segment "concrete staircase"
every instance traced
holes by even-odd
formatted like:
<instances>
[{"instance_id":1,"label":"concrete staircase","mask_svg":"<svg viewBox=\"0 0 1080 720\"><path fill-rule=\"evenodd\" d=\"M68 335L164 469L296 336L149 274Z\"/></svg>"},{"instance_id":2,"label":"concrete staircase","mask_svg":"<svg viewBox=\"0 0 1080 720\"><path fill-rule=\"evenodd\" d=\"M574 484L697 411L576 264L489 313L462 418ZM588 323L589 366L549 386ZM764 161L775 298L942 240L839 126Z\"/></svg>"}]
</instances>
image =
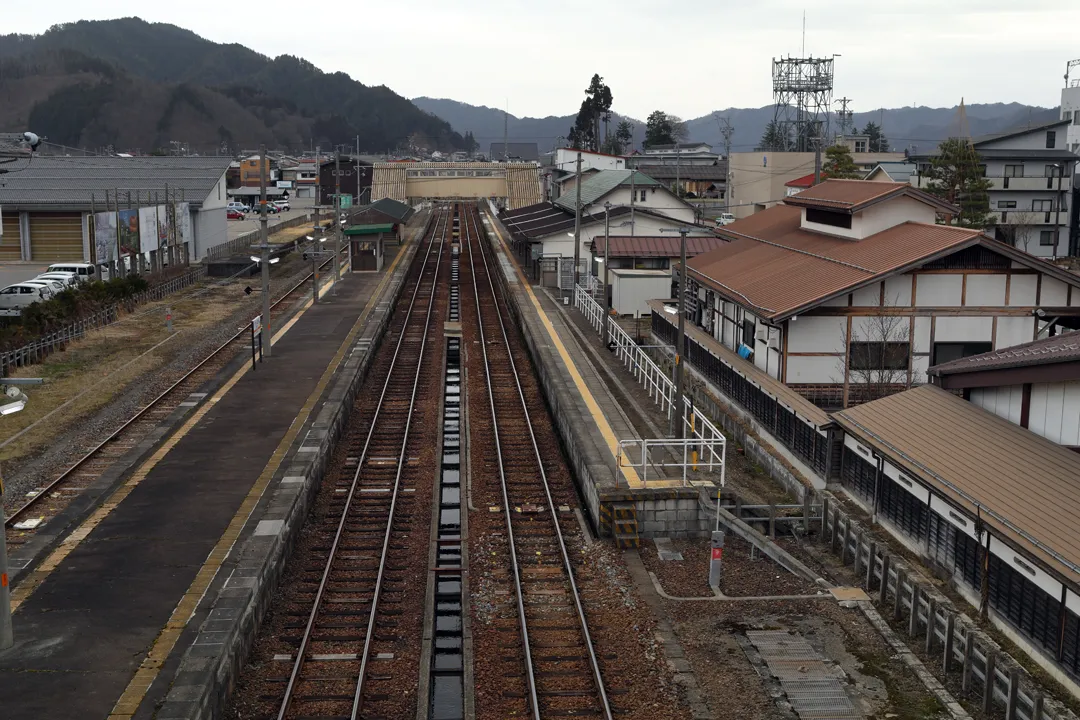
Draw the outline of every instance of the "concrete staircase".
<instances>
[{"instance_id":1,"label":"concrete staircase","mask_svg":"<svg viewBox=\"0 0 1080 720\"><path fill-rule=\"evenodd\" d=\"M600 510L600 528L602 536L614 537L617 547L621 549L636 549L640 547L640 541L636 508L635 504L631 502L612 502L602 504Z\"/></svg>"}]
</instances>

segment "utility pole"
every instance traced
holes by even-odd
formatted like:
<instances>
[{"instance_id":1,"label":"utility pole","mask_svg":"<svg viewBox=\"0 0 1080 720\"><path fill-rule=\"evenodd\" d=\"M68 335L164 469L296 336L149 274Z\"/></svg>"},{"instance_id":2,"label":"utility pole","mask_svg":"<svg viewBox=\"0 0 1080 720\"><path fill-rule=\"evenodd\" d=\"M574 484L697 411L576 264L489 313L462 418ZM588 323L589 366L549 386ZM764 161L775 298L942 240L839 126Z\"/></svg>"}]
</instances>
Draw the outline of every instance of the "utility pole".
<instances>
[{"instance_id":1,"label":"utility pole","mask_svg":"<svg viewBox=\"0 0 1080 720\"><path fill-rule=\"evenodd\" d=\"M734 129L728 117L722 119L721 133L725 144L725 162L727 162L725 176L725 203L724 208L725 212L730 212L730 208L732 204L732 197L735 191L730 158L731 152L732 140Z\"/></svg>"},{"instance_id":2,"label":"utility pole","mask_svg":"<svg viewBox=\"0 0 1080 720\"><path fill-rule=\"evenodd\" d=\"M814 144L814 151L815 155L814 160L814 185L820 184L821 178L822 161L821 154L821 146L820 129L816 129L815 136L813 140Z\"/></svg>"},{"instance_id":3,"label":"utility pole","mask_svg":"<svg viewBox=\"0 0 1080 720\"><path fill-rule=\"evenodd\" d=\"M633 238L635 231L634 213L636 192L635 183L635 178L636 168L632 168L630 171L630 178L631 182L630 187L631 192L630 207L630 227L631 235Z\"/></svg>"},{"instance_id":4,"label":"utility pole","mask_svg":"<svg viewBox=\"0 0 1080 720\"><path fill-rule=\"evenodd\" d=\"M611 206L611 202L605 202L604 208L605 210L605 240L603 270L603 289L605 301L604 305L606 311L610 312L610 308L609 279L610 220L609 215Z\"/></svg>"},{"instance_id":5,"label":"utility pole","mask_svg":"<svg viewBox=\"0 0 1080 720\"><path fill-rule=\"evenodd\" d=\"M841 108L837 113L840 129L841 136L847 136L852 127L853 112L849 108L849 103L853 101L849 98L843 97L836 101L840 104Z\"/></svg>"},{"instance_id":6,"label":"utility pole","mask_svg":"<svg viewBox=\"0 0 1080 720\"><path fill-rule=\"evenodd\" d=\"M261 344L265 356L270 358L271 352L270 285L270 249L268 241L267 190L266 144L260 146L260 236L262 295Z\"/></svg>"},{"instance_id":7,"label":"utility pole","mask_svg":"<svg viewBox=\"0 0 1080 720\"><path fill-rule=\"evenodd\" d=\"M685 307L686 285L686 238L689 231L688 227L683 226L678 229L681 238L680 245L680 261L679 284L677 301L678 313L678 323L677 340L675 354L675 395L673 399L674 405L672 409L670 434L677 439L685 438L685 411L684 388L683 351L685 340Z\"/></svg>"},{"instance_id":8,"label":"utility pole","mask_svg":"<svg viewBox=\"0 0 1080 720\"><path fill-rule=\"evenodd\" d=\"M677 198L682 196L680 185L681 178L680 175L680 163L681 157L680 148L680 144L677 140L675 144L676 162L676 176L675 193Z\"/></svg>"},{"instance_id":9,"label":"utility pole","mask_svg":"<svg viewBox=\"0 0 1080 720\"><path fill-rule=\"evenodd\" d=\"M335 154L335 217L337 221L335 235L334 264L334 278L332 288L332 295L337 296L337 287L340 276L340 261L339 259L343 226L341 212L340 154L340 148Z\"/></svg>"},{"instance_id":10,"label":"utility pole","mask_svg":"<svg viewBox=\"0 0 1080 720\"><path fill-rule=\"evenodd\" d=\"M576 193L575 212L573 270L573 281L571 291L572 297L576 292L576 287L578 283L578 265L580 257L580 232L581 210L582 155L579 151L576 156Z\"/></svg>"},{"instance_id":11,"label":"utility pole","mask_svg":"<svg viewBox=\"0 0 1080 720\"><path fill-rule=\"evenodd\" d=\"M504 162L509 162L508 147L508 98L507 101L507 105L504 111L504 133L503 154Z\"/></svg>"}]
</instances>

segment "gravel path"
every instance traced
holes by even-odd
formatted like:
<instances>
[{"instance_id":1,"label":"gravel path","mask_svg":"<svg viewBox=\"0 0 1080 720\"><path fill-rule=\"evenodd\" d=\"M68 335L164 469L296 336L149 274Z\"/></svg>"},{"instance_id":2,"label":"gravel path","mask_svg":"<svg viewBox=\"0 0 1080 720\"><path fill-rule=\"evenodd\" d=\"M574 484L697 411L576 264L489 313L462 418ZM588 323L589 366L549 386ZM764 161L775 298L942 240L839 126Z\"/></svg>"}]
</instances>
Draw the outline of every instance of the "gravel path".
<instances>
[{"instance_id":1,"label":"gravel path","mask_svg":"<svg viewBox=\"0 0 1080 720\"><path fill-rule=\"evenodd\" d=\"M118 388L113 400L87 417L79 418L63 417L58 421L71 426L50 440L49 445L38 456L5 462L5 509L10 510L22 504L27 493L49 482L97 445L139 410L158 396L212 352L226 342L260 309L260 294L254 293L237 303L236 310L223 320L210 325L184 331L158 351L167 357L165 364L142 373L125 387ZM271 280L271 290L276 298L302 278L307 269L301 266L298 272ZM233 282L244 284L250 279L241 279Z\"/></svg>"}]
</instances>

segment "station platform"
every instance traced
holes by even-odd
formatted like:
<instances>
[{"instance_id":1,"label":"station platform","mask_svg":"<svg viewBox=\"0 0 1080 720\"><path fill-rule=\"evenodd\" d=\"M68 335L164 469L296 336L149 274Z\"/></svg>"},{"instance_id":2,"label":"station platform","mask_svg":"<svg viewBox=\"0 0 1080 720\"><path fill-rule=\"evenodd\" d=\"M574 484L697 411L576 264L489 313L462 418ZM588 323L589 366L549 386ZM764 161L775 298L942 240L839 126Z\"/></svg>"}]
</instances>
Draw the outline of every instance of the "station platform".
<instances>
[{"instance_id":1,"label":"station platform","mask_svg":"<svg viewBox=\"0 0 1080 720\"><path fill-rule=\"evenodd\" d=\"M548 403L595 527L603 534L621 538L616 526L634 530L624 535L706 535L711 524L708 497L716 491L709 480L691 485L665 475L659 468L650 469L645 479L631 463L618 461L620 440L667 437L667 427L646 393L609 353L594 332L572 306L562 304L559 297L531 284L507 244L507 230L489 212L484 218L492 245L501 258L502 276Z\"/></svg>"},{"instance_id":2,"label":"station platform","mask_svg":"<svg viewBox=\"0 0 1080 720\"><path fill-rule=\"evenodd\" d=\"M33 563L13 589L15 647L0 653L0 716L7 718L152 718L172 685L181 654L188 650L206 613L204 605L225 583L239 543L252 535L268 505L262 496L325 402L334 376L361 352L373 351L376 343L357 345L356 338L388 318L416 245L389 246L386 269L378 273L353 273L342 277L335 292L325 286L318 304L302 300L274 336L271 355L252 372L250 357L236 359L187 404L167 439L118 484L65 540Z\"/></svg>"}]
</instances>

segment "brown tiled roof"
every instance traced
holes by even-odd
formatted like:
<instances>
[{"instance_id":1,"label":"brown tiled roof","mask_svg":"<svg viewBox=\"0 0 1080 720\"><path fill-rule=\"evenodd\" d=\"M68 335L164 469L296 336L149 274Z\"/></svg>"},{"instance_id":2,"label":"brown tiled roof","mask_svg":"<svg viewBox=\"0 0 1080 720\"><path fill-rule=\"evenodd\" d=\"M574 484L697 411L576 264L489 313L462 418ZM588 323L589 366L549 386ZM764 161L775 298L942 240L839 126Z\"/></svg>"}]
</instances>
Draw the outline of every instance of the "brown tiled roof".
<instances>
[{"instance_id":1,"label":"brown tiled roof","mask_svg":"<svg viewBox=\"0 0 1080 720\"><path fill-rule=\"evenodd\" d=\"M610 236L611 247L607 254L612 257L679 257L681 252L679 236ZM688 257L696 256L724 245L727 241L718 237L699 237L687 236L686 247ZM594 239L594 252L598 255L604 255L605 239L602 235Z\"/></svg>"},{"instance_id":2,"label":"brown tiled roof","mask_svg":"<svg viewBox=\"0 0 1080 720\"><path fill-rule=\"evenodd\" d=\"M931 367L928 372L932 375L945 375L1060 363L1080 361L1080 333L1070 333L959 359Z\"/></svg>"},{"instance_id":3,"label":"brown tiled roof","mask_svg":"<svg viewBox=\"0 0 1080 720\"><path fill-rule=\"evenodd\" d=\"M1080 577L1080 489L1080 455L936 387L927 385L833 414L834 420L845 430L882 453L913 478L918 478L972 517L978 513L994 533L1026 552L1075 584Z\"/></svg>"},{"instance_id":4,"label":"brown tiled roof","mask_svg":"<svg viewBox=\"0 0 1080 720\"><path fill-rule=\"evenodd\" d=\"M813 207L854 213L873 204L901 196L908 196L934 206L945 212L958 212L957 208L926 192L913 187L907 183L881 182L858 180L831 179L784 199L786 204L802 207Z\"/></svg>"},{"instance_id":5,"label":"brown tiled roof","mask_svg":"<svg viewBox=\"0 0 1080 720\"><path fill-rule=\"evenodd\" d=\"M771 319L778 319L874 280L880 276L984 240L999 245L976 230L918 223L903 223L859 241L854 241L802 230L800 226L801 209L788 205L780 205L717 229L717 233L733 241L687 262L691 276Z\"/></svg>"}]
</instances>

